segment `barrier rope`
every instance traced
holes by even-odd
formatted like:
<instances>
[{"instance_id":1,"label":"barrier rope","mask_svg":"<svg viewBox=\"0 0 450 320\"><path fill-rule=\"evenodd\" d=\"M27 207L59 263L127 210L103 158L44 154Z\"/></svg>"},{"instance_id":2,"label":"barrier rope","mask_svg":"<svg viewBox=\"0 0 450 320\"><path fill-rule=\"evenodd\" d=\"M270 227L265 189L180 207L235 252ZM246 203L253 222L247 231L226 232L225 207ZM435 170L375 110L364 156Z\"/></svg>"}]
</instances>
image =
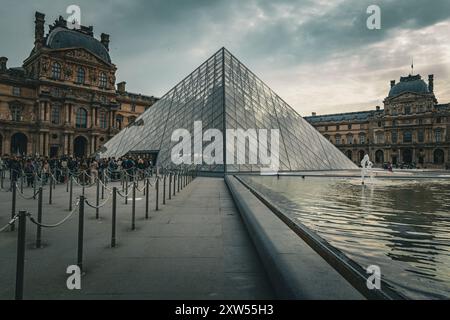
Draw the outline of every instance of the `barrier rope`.
<instances>
[{"instance_id":1,"label":"barrier rope","mask_svg":"<svg viewBox=\"0 0 450 320\"><path fill-rule=\"evenodd\" d=\"M16 219L17 220L19 216L17 213L4 227L0 228L0 233L5 231L6 230L15 223Z\"/></svg>"},{"instance_id":2,"label":"barrier rope","mask_svg":"<svg viewBox=\"0 0 450 320\"><path fill-rule=\"evenodd\" d=\"M70 212L68 216L67 216L59 222L55 224L47 225L49 224L43 224L38 222L33 218L32 213L27 213L27 216L31 222L38 226L46 228L55 228L61 225L67 221L76 211L80 203L79 199L75 205L75 208Z\"/></svg>"},{"instance_id":3,"label":"barrier rope","mask_svg":"<svg viewBox=\"0 0 450 320\"><path fill-rule=\"evenodd\" d=\"M16 182L16 184L15 185L18 192L18 195L25 200L36 200L36 196L39 194L39 190L38 190L33 194L34 195L30 197L26 197L21 191L19 187Z\"/></svg>"},{"instance_id":4,"label":"barrier rope","mask_svg":"<svg viewBox=\"0 0 450 320\"><path fill-rule=\"evenodd\" d=\"M109 193L109 195L105 201L97 206L95 205L90 204L88 200L89 199L85 199L85 203L90 207L94 209L99 209L105 206L109 200L111 196L112 193Z\"/></svg>"}]
</instances>

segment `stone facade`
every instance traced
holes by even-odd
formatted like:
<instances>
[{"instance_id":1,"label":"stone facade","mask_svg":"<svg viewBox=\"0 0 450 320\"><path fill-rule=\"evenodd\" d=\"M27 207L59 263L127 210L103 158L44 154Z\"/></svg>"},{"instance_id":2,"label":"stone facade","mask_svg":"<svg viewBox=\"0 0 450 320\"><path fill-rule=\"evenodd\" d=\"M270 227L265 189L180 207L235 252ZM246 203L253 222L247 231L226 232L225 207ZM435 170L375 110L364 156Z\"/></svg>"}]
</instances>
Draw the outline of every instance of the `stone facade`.
<instances>
[{"instance_id":1,"label":"stone facade","mask_svg":"<svg viewBox=\"0 0 450 320\"><path fill-rule=\"evenodd\" d=\"M371 111L347 113L329 115L305 117L320 132L353 161L358 164L367 152L376 166L380 167L389 162L394 165L427 169L441 169L450 168L450 104L439 104L434 93L434 76L430 74L427 85L420 75L401 77L399 84L391 80L391 89L388 96L384 101L384 110L379 107Z\"/></svg>"},{"instance_id":2,"label":"stone facade","mask_svg":"<svg viewBox=\"0 0 450 320\"><path fill-rule=\"evenodd\" d=\"M11 154L20 154L50 156L72 155L79 156L91 155L120 130L130 124L143 112L157 101L156 97L130 93L125 90L125 82L120 83L115 87L116 66L109 59L109 35L101 34L101 41L94 38L92 27L82 27L78 30L71 30L66 27L66 21L61 17L51 26L48 35L44 36L45 15L37 12L35 23L35 40L34 47L30 55L19 68L7 68L7 58L0 57L0 155Z\"/></svg>"}]
</instances>

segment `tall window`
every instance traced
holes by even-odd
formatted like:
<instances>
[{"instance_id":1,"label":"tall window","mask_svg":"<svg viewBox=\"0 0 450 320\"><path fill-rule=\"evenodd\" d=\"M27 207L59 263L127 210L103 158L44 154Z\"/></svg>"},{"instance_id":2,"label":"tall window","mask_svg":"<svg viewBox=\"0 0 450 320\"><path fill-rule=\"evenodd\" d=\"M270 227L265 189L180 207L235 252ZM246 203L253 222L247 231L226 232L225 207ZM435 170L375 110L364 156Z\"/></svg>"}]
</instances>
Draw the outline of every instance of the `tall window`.
<instances>
[{"instance_id":1,"label":"tall window","mask_svg":"<svg viewBox=\"0 0 450 320\"><path fill-rule=\"evenodd\" d=\"M22 110L21 106L15 104L10 107L11 116L11 120L14 121L21 121L22 119Z\"/></svg>"},{"instance_id":2,"label":"tall window","mask_svg":"<svg viewBox=\"0 0 450 320\"><path fill-rule=\"evenodd\" d=\"M60 122L60 111L59 106L52 106L51 113L51 120L52 124L59 124Z\"/></svg>"},{"instance_id":3,"label":"tall window","mask_svg":"<svg viewBox=\"0 0 450 320\"><path fill-rule=\"evenodd\" d=\"M391 137L392 143L395 144L397 143L398 139L398 137L397 132L392 132Z\"/></svg>"},{"instance_id":4,"label":"tall window","mask_svg":"<svg viewBox=\"0 0 450 320\"><path fill-rule=\"evenodd\" d=\"M365 140L365 135L364 134L360 134L359 138L360 142L360 144L365 144L366 138Z\"/></svg>"},{"instance_id":5,"label":"tall window","mask_svg":"<svg viewBox=\"0 0 450 320\"><path fill-rule=\"evenodd\" d=\"M403 135L403 142L406 143L411 143L412 141L412 132L408 131L405 131Z\"/></svg>"},{"instance_id":6,"label":"tall window","mask_svg":"<svg viewBox=\"0 0 450 320\"><path fill-rule=\"evenodd\" d=\"M80 108L77 110L76 117L76 127L79 128L87 128L87 119L88 115L86 110L84 108Z\"/></svg>"},{"instance_id":7,"label":"tall window","mask_svg":"<svg viewBox=\"0 0 450 320\"><path fill-rule=\"evenodd\" d=\"M102 88L106 88L107 84L107 77L105 73L103 72L101 72L99 78L99 86Z\"/></svg>"},{"instance_id":8,"label":"tall window","mask_svg":"<svg viewBox=\"0 0 450 320\"><path fill-rule=\"evenodd\" d=\"M132 103L131 107L131 111L134 112L136 112L136 104L134 103Z\"/></svg>"},{"instance_id":9,"label":"tall window","mask_svg":"<svg viewBox=\"0 0 450 320\"><path fill-rule=\"evenodd\" d=\"M77 83L82 84L86 83L85 82L85 71L84 69L80 67L78 70L77 75Z\"/></svg>"},{"instance_id":10,"label":"tall window","mask_svg":"<svg viewBox=\"0 0 450 320\"><path fill-rule=\"evenodd\" d=\"M13 87L12 92L14 96L21 96L21 88L19 87Z\"/></svg>"},{"instance_id":11,"label":"tall window","mask_svg":"<svg viewBox=\"0 0 450 320\"><path fill-rule=\"evenodd\" d=\"M424 141L424 130L419 130L418 133L418 142L423 143Z\"/></svg>"},{"instance_id":12,"label":"tall window","mask_svg":"<svg viewBox=\"0 0 450 320\"><path fill-rule=\"evenodd\" d=\"M436 143L440 143L442 140L442 133L440 129L437 129L435 132L435 141Z\"/></svg>"},{"instance_id":13,"label":"tall window","mask_svg":"<svg viewBox=\"0 0 450 320\"><path fill-rule=\"evenodd\" d=\"M100 128L105 129L107 129L108 126L107 113L103 111L100 114Z\"/></svg>"},{"instance_id":14,"label":"tall window","mask_svg":"<svg viewBox=\"0 0 450 320\"><path fill-rule=\"evenodd\" d=\"M58 62L54 62L52 65L52 78L55 79L60 79L61 77L61 66Z\"/></svg>"},{"instance_id":15,"label":"tall window","mask_svg":"<svg viewBox=\"0 0 450 320\"><path fill-rule=\"evenodd\" d=\"M379 144L383 144L384 142L384 134L382 133L377 133L376 136L376 143Z\"/></svg>"},{"instance_id":16,"label":"tall window","mask_svg":"<svg viewBox=\"0 0 450 320\"><path fill-rule=\"evenodd\" d=\"M336 145L340 145L341 143L341 136L337 135L335 138L335 143Z\"/></svg>"},{"instance_id":17,"label":"tall window","mask_svg":"<svg viewBox=\"0 0 450 320\"><path fill-rule=\"evenodd\" d=\"M117 115L116 118L116 128L121 129L122 129L123 120L123 116L121 115Z\"/></svg>"},{"instance_id":18,"label":"tall window","mask_svg":"<svg viewBox=\"0 0 450 320\"><path fill-rule=\"evenodd\" d=\"M353 138L354 140L353 135L349 134L348 136L347 134L347 143L349 144L353 144L354 143L353 140Z\"/></svg>"}]
</instances>

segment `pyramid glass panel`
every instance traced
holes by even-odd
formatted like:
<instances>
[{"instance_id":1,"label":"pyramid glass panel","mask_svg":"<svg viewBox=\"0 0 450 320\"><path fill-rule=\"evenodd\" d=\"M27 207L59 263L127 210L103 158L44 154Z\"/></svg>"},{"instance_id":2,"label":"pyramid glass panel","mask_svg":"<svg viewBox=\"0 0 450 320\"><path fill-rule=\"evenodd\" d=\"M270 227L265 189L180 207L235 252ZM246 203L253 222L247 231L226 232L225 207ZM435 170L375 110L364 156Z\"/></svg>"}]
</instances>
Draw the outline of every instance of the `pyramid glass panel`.
<instances>
[{"instance_id":1,"label":"pyramid glass panel","mask_svg":"<svg viewBox=\"0 0 450 320\"><path fill-rule=\"evenodd\" d=\"M201 120L203 133L209 129L219 129L223 134L223 141L226 151L237 149L235 142L241 143L245 148L245 163L239 163L236 154L229 156L229 152L225 152L225 159L219 164L197 164L197 169L203 171L221 172L258 171L265 167L259 158L258 146L250 145L249 141L258 140L259 129L265 129L269 131L275 129L279 130L279 171L332 170L355 169L355 165L341 152L327 140L313 127L226 49L222 48L193 72L172 89L142 115L131 125L124 129L106 143L99 153L101 157L120 157L130 153L157 153L157 166L164 167L173 167L171 156L173 147L180 142L171 140L174 130L185 129L191 133L191 153L196 142L205 147L211 143L194 134L194 123ZM240 129L248 135L228 141L227 129ZM264 145L268 145L270 154L272 147L271 141L269 137ZM256 162L248 160L257 158Z\"/></svg>"}]
</instances>

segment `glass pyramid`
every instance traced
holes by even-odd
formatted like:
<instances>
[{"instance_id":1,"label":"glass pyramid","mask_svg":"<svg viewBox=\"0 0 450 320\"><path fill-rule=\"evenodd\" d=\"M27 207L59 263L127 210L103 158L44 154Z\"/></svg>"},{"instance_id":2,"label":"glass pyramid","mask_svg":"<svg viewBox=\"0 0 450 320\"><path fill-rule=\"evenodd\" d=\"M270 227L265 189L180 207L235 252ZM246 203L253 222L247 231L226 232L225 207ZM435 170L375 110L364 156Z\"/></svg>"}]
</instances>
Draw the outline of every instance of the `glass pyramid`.
<instances>
[{"instance_id":1,"label":"glass pyramid","mask_svg":"<svg viewBox=\"0 0 450 320\"><path fill-rule=\"evenodd\" d=\"M203 130L214 128L225 133L225 129L279 129L279 171L332 170L353 169L357 168L350 160L324 137L227 50L222 48L166 94L145 112L131 125L121 131L103 146L99 153L100 157L120 157L130 153L157 153L157 165L161 167L174 167L171 160L171 150L179 142L171 142L171 136L175 129L183 128L194 133L194 121L202 121ZM230 164L225 156L225 164L208 165L204 163L196 166L198 170L212 172L245 172L260 171L262 165L248 164ZM229 147L229 141L224 141L225 146ZM211 142L202 142L204 147ZM247 143L245 151L250 152ZM192 141L192 151L193 146L196 141Z\"/></svg>"}]
</instances>

